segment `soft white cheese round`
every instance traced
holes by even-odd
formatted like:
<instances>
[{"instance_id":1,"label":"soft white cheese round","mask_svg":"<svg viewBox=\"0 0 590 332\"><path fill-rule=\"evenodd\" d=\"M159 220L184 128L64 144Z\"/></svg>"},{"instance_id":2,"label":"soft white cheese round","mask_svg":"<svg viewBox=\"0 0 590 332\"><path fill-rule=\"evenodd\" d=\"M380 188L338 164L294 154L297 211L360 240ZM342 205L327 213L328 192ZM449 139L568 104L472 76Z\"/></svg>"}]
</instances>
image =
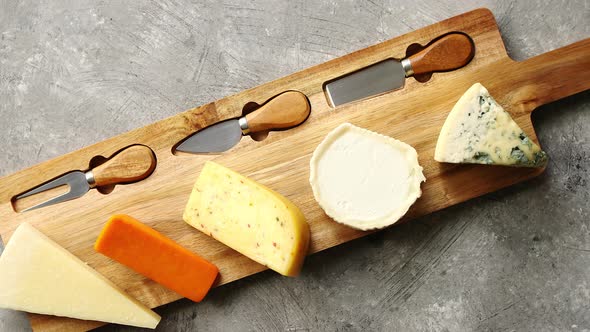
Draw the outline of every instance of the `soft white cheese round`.
<instances>
[{"instance_id":1,"label":"soft white cheese round","mask_svg":"<svg viewBox=\"0 0 590 332\"><path fill-rule=\"evenodd\" d=\"M344 123L330 132L315 150L310 162L310 183L316 200L327 214L337 222L362 230L382 228L393 224L401 218L421 194L420 185L425 179L414 148L403 142L350 124Z\"/></svg>"}]
</instances>

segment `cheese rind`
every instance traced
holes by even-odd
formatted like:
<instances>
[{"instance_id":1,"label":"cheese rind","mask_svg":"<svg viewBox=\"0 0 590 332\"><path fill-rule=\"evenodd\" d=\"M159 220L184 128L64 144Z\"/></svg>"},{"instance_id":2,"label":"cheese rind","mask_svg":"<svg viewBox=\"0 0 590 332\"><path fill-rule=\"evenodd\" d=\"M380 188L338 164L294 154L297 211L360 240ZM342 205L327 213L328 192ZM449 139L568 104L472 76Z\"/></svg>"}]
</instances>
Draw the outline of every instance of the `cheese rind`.
<instances>
[{"instance_id":1,"label":"cheese rind","mask_svg":"<svg viewBox=\"0 0 590 332\"><path fill-rule=\"evenodd\" d=\"M434 159L439 162L488 164L524 167L544 167L547 162L547 154L527 136L511 117L492 97L487 90L480 83L476 83L462 95L449 114L443 126L437 142Z\"/></svg>"},{"instance_id":2,"label":"cheese rind","mask_svg":"<svg viewBox=\"0 0 590 332\"><path fill-rule=\"evenodd\" d=\"M420 183L426 180L419 164L416 150L409 145L396 139L354 126L345 122L330 132L318 146L314 152L310 162L310 182L315 199L327 214L338 222L362 230L382 228L393 224L401 218L421 195Z\"/></svg>"},{"instance_id":3,"label":"cheese rind","mask_svg":"<svg viewBox=\"0 0 590 332\"><path fill-rule=\"evenodd\" d=\"M207 161L194 186L182 218L192 226L253 260L287 276L294 276L299 273L309 246L310 230L304 216L298 208L286 198L270 189L252 180L213 162Z\"/></svg>"},{"instance_id":4,"label":"cheese rind","mask_svg":"<svg viewBox=\"0 0 590 332\"><path fill-rule=\"evenodd\" d=\"M155 329L161 317L130 296L92 268L27 223L22 223L14 233L0 258L0 307L36 313L121 324Z\"/></svg>"}]
</instances>

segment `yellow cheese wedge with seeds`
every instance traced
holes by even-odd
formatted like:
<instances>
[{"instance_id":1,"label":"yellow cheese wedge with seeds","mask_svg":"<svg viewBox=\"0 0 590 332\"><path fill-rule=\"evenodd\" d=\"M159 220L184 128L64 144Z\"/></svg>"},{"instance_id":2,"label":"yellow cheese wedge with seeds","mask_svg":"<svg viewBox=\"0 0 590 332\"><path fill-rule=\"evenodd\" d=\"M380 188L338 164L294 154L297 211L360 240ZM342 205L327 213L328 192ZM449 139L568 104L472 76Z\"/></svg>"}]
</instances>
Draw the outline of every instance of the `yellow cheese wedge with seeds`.
<instances>
[{"instance_id":1,"label":"yellow cheese wedge with seeds","mask_svg":"<svg viewBox=\"0 0 590 332\"><path fill-rule=\"evenodd\" d=\"M190 225L259 263L287 276L294 276L299 273L308 249L310 234L309 227L302 212L291 202L284 197L270 189L233 171L213 162L207 162L195 184L182 218Z\"/></svg>"}]
</instances>

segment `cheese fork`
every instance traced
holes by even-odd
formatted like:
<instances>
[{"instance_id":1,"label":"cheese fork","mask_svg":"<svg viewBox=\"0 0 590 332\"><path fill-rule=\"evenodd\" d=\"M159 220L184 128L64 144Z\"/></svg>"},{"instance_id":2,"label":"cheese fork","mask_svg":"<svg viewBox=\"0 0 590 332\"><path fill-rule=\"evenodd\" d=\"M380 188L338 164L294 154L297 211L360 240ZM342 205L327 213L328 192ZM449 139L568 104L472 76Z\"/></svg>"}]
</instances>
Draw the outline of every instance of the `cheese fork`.
<instances>
[{"instance_id":1,"label":"cheese fork","mask_svg":"<svg viewBox=\"0 0 590 332\"><path fill-rule=\"evenodd\" d=\"M135 182L146 178L154 171L156 164L156 159L154 153L149 147L141 145L133 145L122 150L117 153L104 163L86 172L80 171L75 171L69 172L47 183L43 184L17 196L14 200L18 200L65 185L69 187L69 191L61 195L52 198L41 203L25 209L19 212L24 212L71 200L82 196L91 189L102 186Z\"/></svg>"}]
</instances>

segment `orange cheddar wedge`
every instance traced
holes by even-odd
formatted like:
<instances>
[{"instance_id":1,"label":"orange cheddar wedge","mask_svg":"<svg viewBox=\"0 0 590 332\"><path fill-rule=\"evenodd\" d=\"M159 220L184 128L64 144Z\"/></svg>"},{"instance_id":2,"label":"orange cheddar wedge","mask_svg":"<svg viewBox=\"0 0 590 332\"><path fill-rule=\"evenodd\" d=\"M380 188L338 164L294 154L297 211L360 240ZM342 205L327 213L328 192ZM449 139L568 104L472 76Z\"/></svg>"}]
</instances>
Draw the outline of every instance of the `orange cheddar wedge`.
<instances>
[{"instance_id":1,"label":"orange cheddar wedge","mask_svg":"<svg viewBox=\"0 0 590 332\"><path fill-rule=\"evenodd\" d=\"M127 215L114 215L109 220L99 236L94 246L96 251L109 257L187 298L199 303L212 286L218 274L217 267L146 225Z\"/></svg>"}]
</instances>

